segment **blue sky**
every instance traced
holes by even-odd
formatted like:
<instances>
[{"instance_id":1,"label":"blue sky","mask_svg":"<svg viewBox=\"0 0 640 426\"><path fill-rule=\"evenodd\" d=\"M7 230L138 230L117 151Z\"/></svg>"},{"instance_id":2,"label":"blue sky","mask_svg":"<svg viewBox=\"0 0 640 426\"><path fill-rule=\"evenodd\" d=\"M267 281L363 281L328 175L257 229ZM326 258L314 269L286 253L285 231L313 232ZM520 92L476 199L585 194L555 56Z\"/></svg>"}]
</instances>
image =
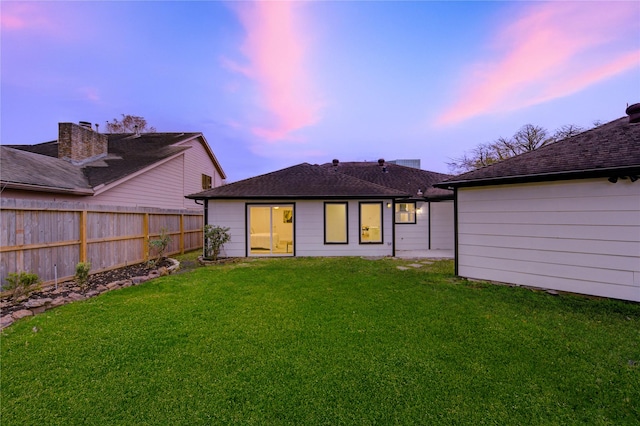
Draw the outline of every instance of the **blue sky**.
<instances>
[{"instance_id":1,"label":"blue sky","mask_svg":"<svg viewBox=\"0 0 640 426\"><path fill-rule=\"evenodd\" d=\"M553 131L566 123L589 127L594 120L608 121L623 116L626 104L640 102L640 2L460 2L264 1L260 2L78 1L1 1L0 136L2 144L33 144L57 139L57 122L88 121L101 124L125 114L141 115L160 132L203 132L231 182L303 162L324 163L336 158L345 161L420 158L424 169L448 173L447 162L481 143L512 135L527 122Z\"/></svg>"}]
</instances>

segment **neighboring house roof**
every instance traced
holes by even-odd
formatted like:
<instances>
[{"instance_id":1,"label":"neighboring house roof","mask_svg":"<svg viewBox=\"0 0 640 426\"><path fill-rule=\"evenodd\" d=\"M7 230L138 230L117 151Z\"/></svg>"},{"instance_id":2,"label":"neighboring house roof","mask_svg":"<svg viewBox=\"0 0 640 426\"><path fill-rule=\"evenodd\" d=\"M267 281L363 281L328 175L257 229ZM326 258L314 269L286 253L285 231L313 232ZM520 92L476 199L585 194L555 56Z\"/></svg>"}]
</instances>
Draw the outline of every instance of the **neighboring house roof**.
<instances>
[{"instance_id":1,"label":"neighboring house roof","mask_svg":"<svg viewBox=\"0 0 640 426\"><path fill-rule=\"evenodd\" d=\"M222 178L227 178L216 158L201 133L142 133L137 135L129 133L127 134L107 134L108 140L107 155L94 161L78 166L58 158L58 140L34 145L5 145L13 150L31 154L28 161L22 155L22 164L28 168L19 175L17 167L5 168L5 159L3 150L2 169L2 183L10 185L16 184L24 179L24 174L31 174L30 182L34 185L46 186L51 184L52 188L68 193L68 184L65 179L73 177L72 181L77 183L79 177L84 178L84 185L90 195L91 190L112 183L167 160L190 148L180 145L197 138L202 138L202 144ZM41 167L46 164L58 164L59 172L48 177L41 173ZM62 170L66 170L67 176L63 175ZM12 158L17 158L15 152Z\"/></svg>"},{"instance_id":2,"label":"neighboring house roof","mask_svg":"<svg viewBox=\"0 0 640 426\"><path fill-rule=\"evenodd\" d=\"M193 199L327 199L350 198L398 198L411 196L408 192L383 186L370 182L321 166L304 163L291 167L207 190L187 197Z\"/></svg>"},{"instance_id":3,"label":"neighboring house roof","mask_svg":"<svg viewBox=\"0 0 640 426\"><path fill-rule=\"evenodd\" d=\"M337 166L332 163L323 164L322 167L340 172L373 183L390 188L400 190L420 199L424 198L431 199L453 199L453 192L447 189L436 188L432 185L452 177L452 175L443 174L385 162L382 159L377 162L338 162ZM420 190L421 194L417 195Z\"/></svg>"},{"instance_id":4,"label":"neighboring house roof","mask_svg":"<svg viewBox=\"0 0 640 426\"><path fill-rule=\"evenodd\" d=\"M93 193L81 169L64 160L52 157L45 156L0 145L0 169L3 186L10 184L13 188L35 190L51 192L66 192L81 195L89 195Z\"/></svg>"},{"instance_id":5,"label":"neighboring house roof","mask_svg":"<svg viewBox=\"0 0 640 426\"><path fill-rule=\"evenodd\" d=\"M459 175L435 185L440 188L446 188L514 183L599 177L619 177L640 174L640 123L629 123L629 117L623 117L582 133L485 167Z\"/></svg>"}]
</instances>

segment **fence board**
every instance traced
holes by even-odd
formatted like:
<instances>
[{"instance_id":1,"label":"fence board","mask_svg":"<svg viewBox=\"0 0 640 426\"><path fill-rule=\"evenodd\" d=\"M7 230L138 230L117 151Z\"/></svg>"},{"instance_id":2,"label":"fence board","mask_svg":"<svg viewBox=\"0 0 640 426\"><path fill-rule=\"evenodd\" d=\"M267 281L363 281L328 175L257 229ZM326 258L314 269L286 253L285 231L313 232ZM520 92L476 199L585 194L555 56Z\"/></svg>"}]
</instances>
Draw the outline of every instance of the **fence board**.
<instances>
[{"instance_id":1,"label":"fence board","mask_svg":"<svg viewBox=\"0 0 640 426\"><path fill-rule=\"evenodd\" d=\"M149 260L148 241L158 238L164 227L171 238L166 255L174 254L201 248L203 237L203 213L189 210L176 210L87 205L80 203L57 202L0 198L0 282L4 284L8 273L24 271L35 273L46 283L54 281L56 267L59 280L73 278L76 264L81 261L92 262L91 273L113 269Z\"/></svg>"}]
</instances>

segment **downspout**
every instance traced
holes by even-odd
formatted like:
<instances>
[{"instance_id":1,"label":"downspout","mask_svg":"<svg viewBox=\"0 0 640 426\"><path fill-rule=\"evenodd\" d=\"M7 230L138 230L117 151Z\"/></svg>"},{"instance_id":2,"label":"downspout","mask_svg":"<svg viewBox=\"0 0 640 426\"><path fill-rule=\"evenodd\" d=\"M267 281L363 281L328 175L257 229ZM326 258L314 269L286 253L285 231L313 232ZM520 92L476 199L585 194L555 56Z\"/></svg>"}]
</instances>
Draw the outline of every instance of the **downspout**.
<instances>
[{"instance_id":1,"label":"downspout","mask_svg":"<svg viewBox=\"0 0 640 426\"><path fill-rule=\"evenodd\" d=\"M396 238L395 233L396 235L395 210L395 199L392 199L391 212L392 234L392 257L396 257Z\"/></svg>"},{"instance_id":2,"label":"downspout","mask_svg":"<svg viewBox=\"0 0 640 426\"><path fill-rule=\"evenodd\" d=\"M427 200L428 206L428 250L431 250L432 242L432 234L431 230L432 228L431 226L432 222L431 201Z\"/></svg>"},{"instance_id":3,"label":"downspout","mask_svg":"<svg viewBox=\"0 0 640 426\"><path fill-rule=\"evenodd\" d=\"M208 224L208 199L203 199L204 205L204 226L206 227ZM205 258L207 254L206 251L207 242L204 238L204 232L203 233L203 258ZM203 230L204 231L204 227Z\"/></svg>"},{"instance_id":4,"label":"downspout","mask_svg":"<svg viewBox=\"0 0 640 426\"><path fill-rule=\"evenodd\" d=\"M455 267L454 272L457 277L459 273L459 267L458 244L458 189L457 186L454 190L454 263Z\"/></svg>"}]
</instances>

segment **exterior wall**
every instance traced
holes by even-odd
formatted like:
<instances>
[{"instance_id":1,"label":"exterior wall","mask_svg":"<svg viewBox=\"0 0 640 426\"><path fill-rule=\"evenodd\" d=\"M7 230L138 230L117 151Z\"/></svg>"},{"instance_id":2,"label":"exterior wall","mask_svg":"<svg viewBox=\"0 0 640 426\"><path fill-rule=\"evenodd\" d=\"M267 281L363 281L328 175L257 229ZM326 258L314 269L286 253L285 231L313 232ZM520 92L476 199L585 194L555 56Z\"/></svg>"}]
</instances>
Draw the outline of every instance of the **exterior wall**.
<instances>
[{"instance_id":1,"label":"exterior wall","mask_svg":"<svg viewBox=\"0 0 640 426\"><path fill-rule=\"evenodd\" d=\"M416 224L395 224L396 250L403 251L424 251L429 249L429 212L427 203L423 203L416 212Z\"/></svg>"},{"instance_id":2,"label":"exterior wall","mask_svg":"<svg viewBox=\"0 0 640 426\"><path fill-rule=\"evenodd\" d=\"M369 200L383 202L383 244L359 244L359 202L364 200L348 200L348 233L349 244L324 244L324 204L323 200L315 201L294 201L294 248L296 256L385 256L392 255L392 239L393 235L392 220L392 209L385 206L392 200ZM225 244L221 256L240 257L246 256L246 250L247 226L245 204L250 203L262 204L265 200L243 200L237 201L215 200L209 200L208 209L208 224L216 225L230 228L231 241ZM281 200L275 200L268 203L277 204L291 204L291 201Z\"/></svg>"},{"instance_id":3,"label":"exterior wall","mask_svg":"<svg viewBox=\"0 0 640 426\"><path fill-rule=\"evenodd\" d=\"M209 156L207 150L203 147L202 143L204 143L201 138L196 138L178 145L191 147L184 154L184 160L183 195L187 195L197 193L202 191L202 173L212 177L211 187L217 187L223 184L223 179ZM201 205L196 204L194 200L183 198L184 208L202 209Z\"/></svg>"},{"instance_id":4,"label":"exterior wall","mask_svg":"<svg viewBox=\"0 0 640 426\"><path fill-rule=\"evenodd\" d=\"M440 202L432 202L430 207L431 211L431 249L436 250L454 250L455 230L454 205L453 201L444 201ZM422 208L425 209L426 205Z\"/></svg>"},{"instance_id":5,"label":"exterior wall","mask_svg":"<svg viewBox=\"0 0 640 426\"><path fill-rule=\"evenodd\" d=\"M114 205L141 207L152 207L178 209L190 207L185 205L183 192L184 184L184 155L181 155L113 187L102 193L91 197L83 197L80 201L92 204ZM203 206L197 206L200 210Z\"/></svg>"},{"instance_id":6,"label":"exterior wall","mask_svg":"<svg viewBox=\"0 0 640 426\"><path fill-rule=\"evenodd\" d=\"M640 301L640 184L621 179L615 185L604 179L589 180L466 188L458 189L458 274L463 277L496 281L627 300Z\"/></svg>"}]
</instances>

